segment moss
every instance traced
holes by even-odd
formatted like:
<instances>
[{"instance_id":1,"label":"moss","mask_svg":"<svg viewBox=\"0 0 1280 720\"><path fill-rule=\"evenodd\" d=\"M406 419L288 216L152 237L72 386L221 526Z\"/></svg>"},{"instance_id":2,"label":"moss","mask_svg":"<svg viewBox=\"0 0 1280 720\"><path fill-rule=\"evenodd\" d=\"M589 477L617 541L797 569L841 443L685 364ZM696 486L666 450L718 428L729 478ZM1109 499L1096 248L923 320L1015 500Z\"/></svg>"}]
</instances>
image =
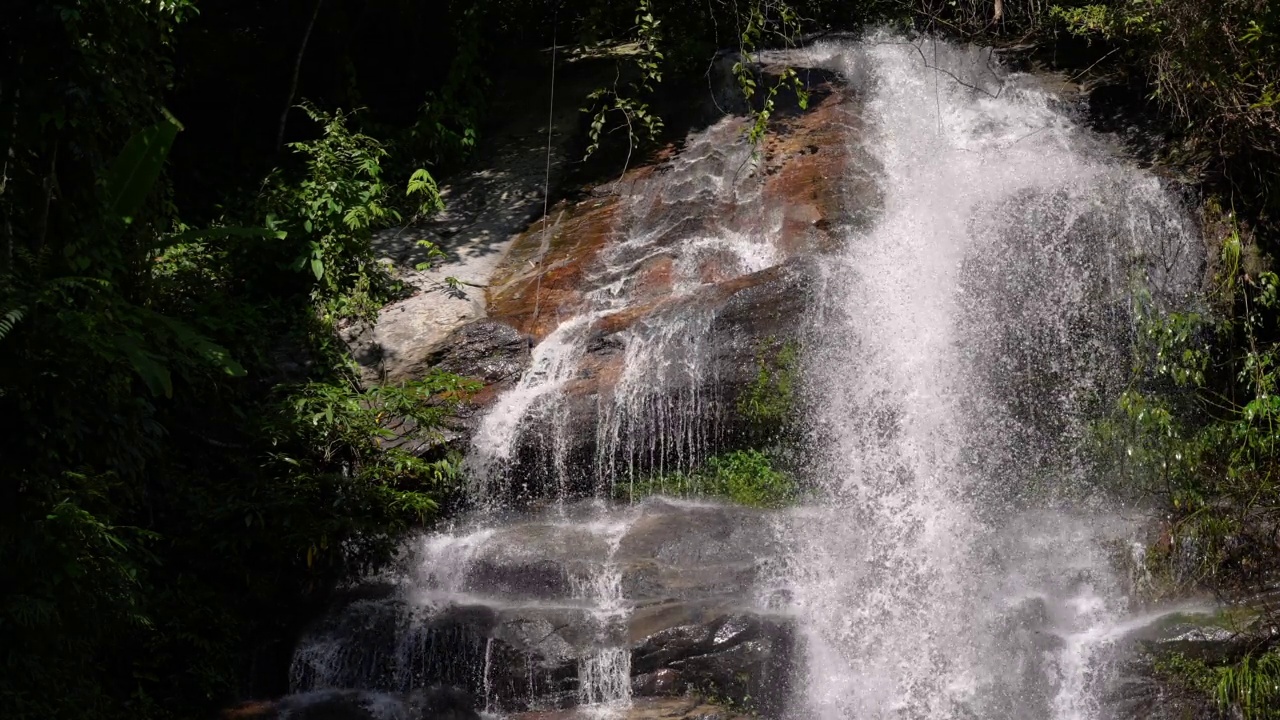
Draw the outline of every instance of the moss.
<instances>
[{"instance_id":1,"label":"moss","mask_svg":"<svg viewBox=\"0 0 1280 720\"><path fill-rule=\"evenodd\" d=\"M1182 653L1176 652L1158 657L1153 666L1156 676L1162 680L1189 692L1208 697L1213 695L1217 684L1217 675L1215 670L1202 660L1189 657Z\"/></svg>"},{"instance_id":2,"label":"moss","mask_svg":"<svg viewBox=\"0 0 1280 720\"><path fill-rule=\"evenodd\" d=\"M781 343L772 337L760 342L756 355L757 376L738 399L737 408L739 413L754 424L761 426L775 426L783 424L790 420L794 411L794 397L800 349L800 344L792 339Z\"/></svg>"}]
</instances>

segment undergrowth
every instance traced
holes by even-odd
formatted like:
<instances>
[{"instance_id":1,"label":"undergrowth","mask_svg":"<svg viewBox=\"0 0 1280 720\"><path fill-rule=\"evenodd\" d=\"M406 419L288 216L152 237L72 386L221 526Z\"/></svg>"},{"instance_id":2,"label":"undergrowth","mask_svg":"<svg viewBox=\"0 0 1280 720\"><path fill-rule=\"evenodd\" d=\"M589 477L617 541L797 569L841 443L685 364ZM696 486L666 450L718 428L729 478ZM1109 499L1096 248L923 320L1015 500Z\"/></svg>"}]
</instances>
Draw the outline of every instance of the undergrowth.
<instances>
[{"instance_id":1,"label":"undergrowth","mask_svg":"<svg viewBox=\"0 0 1280 720\"><path fill-rule=\"evenodd\" d=\"M653 495L722 500L745 506L769 508L782 507L793 503L799 498L799 488L792 475L776 468L772 456L757 450L742 450L711 457L700 467L690 473L673 473L656 476L617 487L618 496L632 503Z\"/></svg>"},{"instance_id":2,"label":"undergrowth","mask_svg":"<svg viewBox=\"0 0 1280 720\"><path fill-rule=\"evenodd\" d=\"M1221 665L1215 665L1179 652L1170 653L1157 659L1153 667L1155 673L1166 681L1192 695L1215 701L1222 709L1234 708L1247 720L1269 720L1280 716L1280 652L1271 651L1255 655L1249 653L1237 661Z\"/></svg>"},{"instance_id":3,"label":"undergrowth","mask_svg":"<svg viewBox=\"0 0 1280 720\"><path fill-rule=\"evenodd\" d=\"M1208 303L1198 311L1168 311L1140 294L1132 385L1121 397L1117 418L1098 427L1103 451L1111 453L1124 488L1149 503L1154 497L1169 514L1164 534L1148 551L1146 564L1155 585L1148 592L1158 597L1208 588L1229 602L1245 602L1271 587L1280 565L1280 549L1273 540L1280 529L1280 420L1280 356L1280 277L1249 259L1253 237L1246 226L1209 203L1205 231L1216 236L1220 249ZM1253 650L1217 667L1170 659L1164 669L1179 671L1189 689L1210 692L1225 707L1234 707L1247 718L1274 718L1280 683L1280 655L1271 646L1280 623L1276 608L1264 604L1242 608L1251 618L1238 637Z\"/></svg>"}]
</instances>

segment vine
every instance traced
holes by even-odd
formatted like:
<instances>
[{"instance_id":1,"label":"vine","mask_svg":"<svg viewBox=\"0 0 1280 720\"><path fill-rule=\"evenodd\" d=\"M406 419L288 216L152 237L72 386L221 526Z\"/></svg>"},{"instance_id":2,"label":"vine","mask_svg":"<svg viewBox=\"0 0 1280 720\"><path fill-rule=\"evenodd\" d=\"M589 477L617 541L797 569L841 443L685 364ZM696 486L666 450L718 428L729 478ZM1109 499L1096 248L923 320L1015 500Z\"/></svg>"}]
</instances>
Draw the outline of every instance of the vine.
<instances>
[{"instance_id":1,"label":"vine","mask_svg":"<svg viewBox=\"0 0 1280 720\"><path fill-rule=\"evenodd\" d=\"M650 0L639 0L636 12L634 29L637 45L632 61L638 73L638 79L630 84L626 93L619 86L622 72L620 67L612 87L598 88L587 95L592 104L583 112L594 112L589 131L589 144L585 153L588 158L599 150L609 117L614 114L621 116L622 123L613 130L626 128L628 144L628 161L635 148L645 141L652 142L660 136L664 126L663 119L652 111L649 104L640 98L652 94L663 77L662 62L665 58L659 47L662 21L654 16Z\"/></svg>"},{"instance_id":2,"label":"vine","mask_svg":"<svg viewBox=\"0 0 1280 720\"><path fill-rule=\"evenodd\" d=\"M769 38L776 39L786 47L793 47L802 30L801 17L783 1L754 0L746 15L747 21L739 36L739 59L732 68L732 73L749 108L759 90L754 67L759 61L758 51ZM770 120L776 110L776 97L785 86L793 91L801 109L808 109L809 91L793 67L785 67L775 82L763 94L763 99L758 109L751 110L751 122L746 133L751 146L757 147L767 133Z\"/></svg>"}]
</instances>

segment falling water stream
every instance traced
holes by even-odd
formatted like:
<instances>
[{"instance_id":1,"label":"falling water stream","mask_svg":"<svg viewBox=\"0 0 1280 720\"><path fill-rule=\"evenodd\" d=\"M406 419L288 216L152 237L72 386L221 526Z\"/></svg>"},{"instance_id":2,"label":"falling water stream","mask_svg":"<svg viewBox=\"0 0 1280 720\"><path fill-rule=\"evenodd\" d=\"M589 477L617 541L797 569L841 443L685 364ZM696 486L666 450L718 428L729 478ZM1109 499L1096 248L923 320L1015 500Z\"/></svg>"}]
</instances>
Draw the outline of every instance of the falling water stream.
<instances>
[{"instance_id":1,"label":"falling water stream","mask_svg":"<svg viewBox=\"0 0 1280 720\"><path fill-rule=\"evenodd\" d=\"M1116 641L1151 619L1131 607L1117 557L1143 533L1140 517L1108 499L1106 469L1086 452L1090 423L1112 407L1127 377L1136 290L1163 304L1188 303L1200 284L1199 240L1185 208L1157 177L1127 161L1031 76L1001 71L986 50L884 36L821 44L781 59L835 71L857 93L865 126L846 140L875 158L883 202L869 226L844 232L842 251L826 256L804 346L808 446L796 471L813 492L802 505L772 516L782 556L764 583L779 591L741 599L789 617L802 642L784 715L793 720L1105 720L1102 692L1112 673ZM521 692L531 707L574 701L603 717L622 717L631 698L631 662L626 629L632 602L616 555L633 526L662 507L610 507L614 484L695 466L718 448L723 399L708 395L716 369L707 339L713 311L681 300L709 282L756 272L779 262L780 208L763 207L738 125L728 121L696 134L669 168L623 190L624 221L587 279L585 310L566 318L534 348L531 368L483 417L468 461L479 518L415 541L414 561L397 575L396 641L392 647L366 648L343 621L311 638L294 658L295 688L355 687L377 675L390 689L408 689L429 676L483 689L482 707L494 708L496 662L494 636L453 638L451 657L434 657L441 608L462 604L491 612L583 617L573 688L544 687L531 670ZM663 309L620 335L625 348L620 380L595 402L593 459L575 470L566 454L567 393L602 318L644 301L635 276L658 261L669 261L673 287ZM549 538L568 581L559 598L491 577L499 564L535 569L544 559L504 537L507 505L539 498L553 505L514 537ZM572 472L590 475L595 501L571 502ZM364 632L383 621L365 613Z\"/></svg>"},{"instance_id":2,"label":"falling water stream","mask_svg":"<svg viewBox=\"0 0 1280 720\"><path fill-rule=\"evenodd\" d=\"M481 422L468 460L474 495L481 506L519 501L544 493L565 500L574 484L567 458L565 388L579 371L597 321L636 305L661 302L669 308L656 322L644 322L622 332L625 354L622 376L609 397L601 398L595 427L596 451L588 469L592 489L606 497L616 483L655 473L686 471L705 458L717 432L715 399L703 396L704 376L715 372L703 342L709 314L681 301L713 278L720 281L764 269L776 261L775 239L780 223L781 209L762 207L749 171L750 149L740 141L740 129L736 123L721 123L696 136L663 172L620 188L626 219L590 275L584 312L565 319L534 348L531 366L517 385ZM670 293L660 298L638 296L642 274L664 267L671 276ZM538 476L544 483L534 489L512 476L521 447L533 449L533 467L518 467L520 476Z\"/></svg>"},{"instance_id":3,"label":"falling water stream","mask_svg":"<svg viewBox=\"0 0 1280 720\"><path fill-rule=\"evenodd\" d=\"M1114 556L1105 543L1134 531L1126 520L1089 490L1100 480L1078 451L1089 420L1114 400L1125 377L1132 288L1135 280L1161 298L1185 297L1197 285L1196 239L1184 211L1155 178L1122 162L1058 109L1059 103L1030 77L1002 76L988 64L988 51L882 37L865 43L814 48L813 52L865 90L873 135L863 140L883 166L884 212L871 231L855 235L828 274L824 331L813 349L810 382L823 389L814 420L822 501L795 524L791 564L795 604L808 649L807 685L798 702L797 716L833 720L848 718L985 718L1081 720L1098 716L1109 633L1128 611Z\"/></svg>"}]
</instances>

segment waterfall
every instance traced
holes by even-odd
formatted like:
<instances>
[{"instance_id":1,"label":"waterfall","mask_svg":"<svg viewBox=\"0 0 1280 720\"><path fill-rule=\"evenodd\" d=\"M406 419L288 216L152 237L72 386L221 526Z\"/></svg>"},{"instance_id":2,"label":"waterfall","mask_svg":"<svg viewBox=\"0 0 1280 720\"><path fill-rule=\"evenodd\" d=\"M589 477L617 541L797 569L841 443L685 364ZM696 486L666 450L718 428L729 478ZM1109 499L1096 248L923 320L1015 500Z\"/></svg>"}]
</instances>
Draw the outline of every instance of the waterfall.
<instances>
[{"instance_id":1,"label":"waterfall","mask_svg":"<svg viewBox=\"0 0 1280 720\"><path fill-rule=\"evenodd\" d=\"M1152 618L1130 606L1119 556L1132 555L1143 530L1141 514L1111 493L1105 464L1088 452L1091 424L1109 412L1128 381L1138 289L1157 307L1183 307L1199 290L1202 250L1192 218L1169 185L1081 126L1073 108L1030 76L1001 70L989 50L882 34L765 56L765 60L834 72L841 89L826 89L823 138L841 137L839 153L800 140L787 157L753 158L738 117L691 134L674 156L612 184L611 234L582 267L572 301L553 309L525 372L481 416L465 466L476 511L435 532L406 540L407 558L310 631L293 658L292 688L325 694L351 688L397 697L438 684L467 689L485 710L526 720L585 705L578 717L671 717L633 705L647 695L710 694L781 720L1102 720L1119 641ZM757 442L749 429L729 438L735 391L768 373L758 359L780 325L801 350L795 403L802 427L775 435L805 492L800 506L768 512L704 500L618 503L615 485L694 469L716 453ZM797 157L810 174L771 185L770 175ZM846 191L845 203L805 202Z\"/></svg>"},{"instance_id":2,"label":"waterfall","mask_svg":"<svg viewBox=\"0 0 1280 720\"><path fill-rule=\"evenodd\" d=\"M549 496L564 500L580 495L608 495L616 483L663 472L686 471L706 457L717 432L718 400L705 394L707 376L715 372L701 343L711 316L689 300L711 280L722 281L773 266L781 213L758 202L758 184L751 170L750 148L741 141L741 120L727 119L691 137L683 151L658 172L619 188L624 220L599 260L588 271L584 312L563 319L553 332L534 348L531 368L482 420L468 459L473 495L482 504L519 502ZM609 394L595 398L594 452L586 481L573 477L565 436L585 429L567 427L570 384L579 372L598 324L638 306L654 307L654 316L617 333L625 354L621 378ZM667 281L642 285L645 274L667 277ZM540 479L536 487L520 482L531 476Z\"/></svg>"},{"instance_id":3,"label":"waterfall","mask_svg":"<svg viewBox=\"0 0 1280 720\"><path fill-rule=\"evenodd\" d=\"M821 310L824 331L811 343L807 378L816 389L812 422L819 499L791 529L793 602L806 643L805 685L794 716L824 720L998 718L1071 720L1098 717L1098 686L1106 677L1107 626L1119 623L1128 609L1105 539L1126 537L1127 520L1092 487L1100 482L1079 450L1089 419L1114 401L1126 375L1131 283L1142 282L1161 298L1177 298L1197 289L1196 236L1184 210L1155 177L1123 162L1069 118L1033 78L998 72L985 50L878 35L865 41L812 48L810 60L836 68L865 94L871 137L861 139L883 166L884 211L868 231L850 234L844 254L829 267Z\"/></svg>"}]
</instances>

